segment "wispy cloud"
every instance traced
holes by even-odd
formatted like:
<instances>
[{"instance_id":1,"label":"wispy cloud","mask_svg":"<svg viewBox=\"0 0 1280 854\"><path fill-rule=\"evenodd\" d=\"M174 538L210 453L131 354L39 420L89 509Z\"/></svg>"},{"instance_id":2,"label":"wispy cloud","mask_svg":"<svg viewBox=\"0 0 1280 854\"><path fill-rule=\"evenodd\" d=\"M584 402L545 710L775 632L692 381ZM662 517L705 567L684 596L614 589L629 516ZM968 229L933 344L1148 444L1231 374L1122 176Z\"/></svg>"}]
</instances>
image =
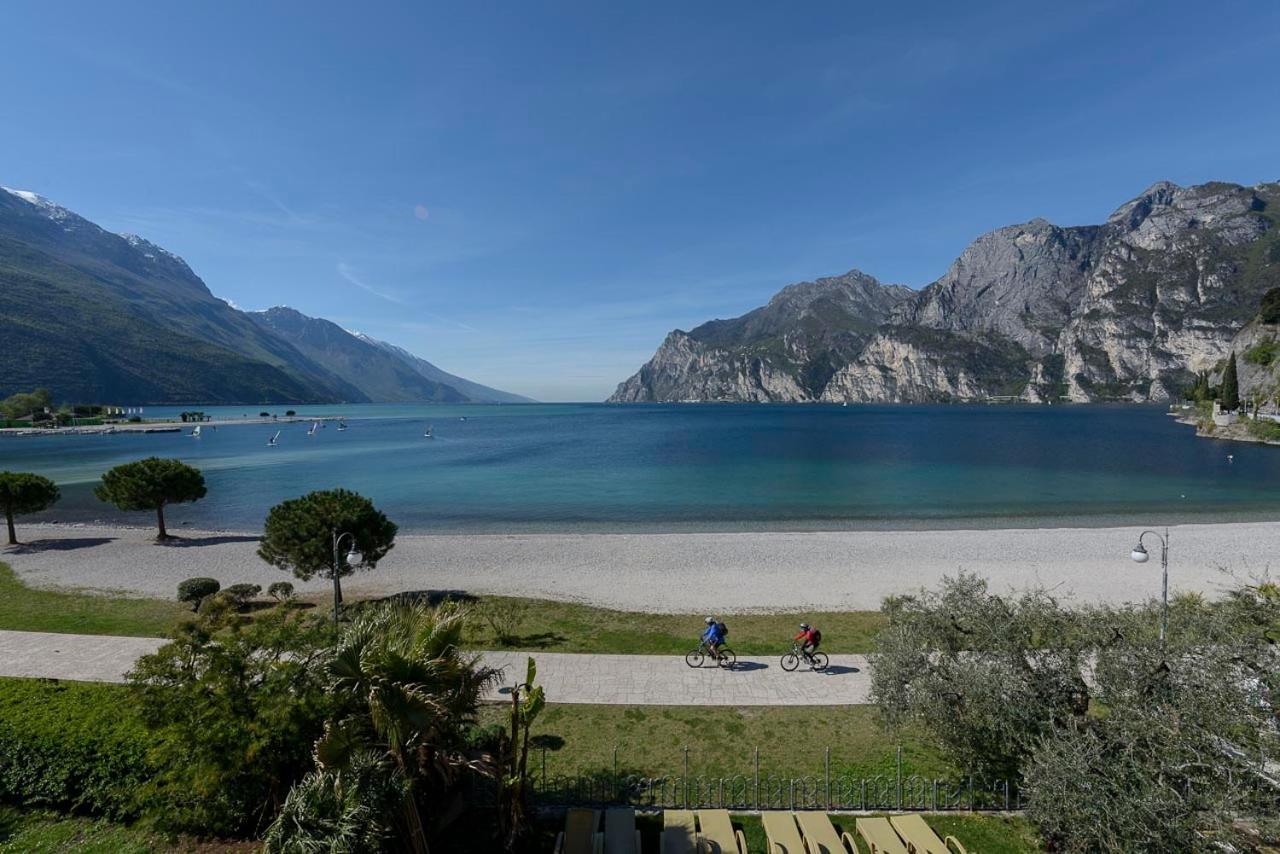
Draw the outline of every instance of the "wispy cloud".
<instances>
[{"instance_id":1,"label":"wispy cloud","mask_svg":"<svg viewBox=\"0 0 1280 854\"><path fill-rule=\"evenodd\" d=\"M338 262L337 267L338 274L347 281L358 288L379 298L397 305L408 307L408 303L397 297L374 288L366 283L351 266L344 262Z\"/></svg>"}]
</instances>

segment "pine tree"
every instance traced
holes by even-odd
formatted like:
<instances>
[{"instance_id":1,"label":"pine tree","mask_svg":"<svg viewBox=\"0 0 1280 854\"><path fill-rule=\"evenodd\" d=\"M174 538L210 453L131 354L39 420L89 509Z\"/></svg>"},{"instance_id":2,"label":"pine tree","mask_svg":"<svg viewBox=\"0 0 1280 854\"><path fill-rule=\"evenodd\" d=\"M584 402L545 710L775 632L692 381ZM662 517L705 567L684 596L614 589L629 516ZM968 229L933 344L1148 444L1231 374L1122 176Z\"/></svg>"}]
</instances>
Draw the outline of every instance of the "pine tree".
<instances>
[{"instance_id":1,"label":"pine tree","mask_svg":"<svg viewBox=\"0 0 1280 854\"><path fill-rule=\"evenodd\" d=\"M1236 354L1232 352L1224 371L1221 386L1221 406L1224 411L1233 412L1240 407L1240 396L1237 372Z\"/></svg>"}]
</instances>

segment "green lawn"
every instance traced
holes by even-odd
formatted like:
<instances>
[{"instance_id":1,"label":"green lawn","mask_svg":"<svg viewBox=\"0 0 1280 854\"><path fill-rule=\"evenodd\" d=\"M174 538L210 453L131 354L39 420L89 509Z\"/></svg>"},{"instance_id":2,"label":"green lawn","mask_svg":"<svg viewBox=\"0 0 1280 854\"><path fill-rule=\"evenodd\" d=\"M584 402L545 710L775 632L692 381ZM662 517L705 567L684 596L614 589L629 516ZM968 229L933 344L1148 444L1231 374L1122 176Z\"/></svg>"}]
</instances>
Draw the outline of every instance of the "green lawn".
<instances>
[{"instance_id":1,"label":"green lawn","mask_svg":"<svg viewBox=\"0 0 1280 854\"><path fill-rule=\"evenodd\" d=\"M0 629L65 633L143 636L164 636L177 621L191 612L189 606L173 601L94 595L78 591L44 590L29 587L19 581L8 564L0 563Z\"/></svg>"},{"instance_id":2,"label":"green lawn","mask_svg":"<svg viewBox=\"0 0 1280 854\"><path fill-rule=\"evenodd\" d=\"M830 748L833 774L848 774L858 777L895 774L897 740L879 727L874 706L813 707L756 707L622 706L550 704L535 723L536 746L530 764L539 769L545 745L548 775L576 775L612 770L614 746L618 748L618 773L650 776L679 775L683 770L684 750L688 746L690 775L723 776L752 773L755 747L759 748L762 773L784 776L823 775L825 751ZM912 737L902 737L904 775L936 776L954 773L939 754ZM484 721L502 721L507 711L501 704L484 708Z\"/></svg>"},{"instance_id":3,"label":"green lawn","mask_svg":"<svg viewBox=\"0 0 1280 854\"><path fill-rule=\"evenodd\" d=\"M0 806L0 854L51 854L74 851L78 854L150 854L154 852L200 852L204 854L226 854L259 850L260 846L255 843L198 842L184 838L169 838L140 827L131 827L104 821L40 811L23 812L9 807Z\"/></svg>"}]
</instances>

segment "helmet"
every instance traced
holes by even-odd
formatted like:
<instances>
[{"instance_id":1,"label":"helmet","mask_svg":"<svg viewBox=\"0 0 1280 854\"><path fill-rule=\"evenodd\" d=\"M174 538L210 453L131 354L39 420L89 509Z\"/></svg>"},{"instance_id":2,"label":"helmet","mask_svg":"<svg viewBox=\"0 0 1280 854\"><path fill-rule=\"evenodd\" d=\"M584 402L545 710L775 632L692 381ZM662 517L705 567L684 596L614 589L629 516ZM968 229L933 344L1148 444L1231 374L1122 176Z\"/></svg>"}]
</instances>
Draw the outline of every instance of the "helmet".
<instances>
[{"instance_id":1,"label":"helmet","mask_svg":"<svg viewBox=\"0 0 1280 854\"><path fill-rule=\"evenodd\" d=\"M809 624L805 623L800 623L799 628L803 630L807 630L810 628Z\"/></svg>"},{"instance_id":2,"label":"helmet","mask_svg":"<svg viewBox=\"0 0 1280 854\"><path fill-rule=\"evenodd\" d=\"M708 626L709 625L713 624L715 621L713 617L709 616L705 617L705 622Z\"/></svg>"}]
</instances>

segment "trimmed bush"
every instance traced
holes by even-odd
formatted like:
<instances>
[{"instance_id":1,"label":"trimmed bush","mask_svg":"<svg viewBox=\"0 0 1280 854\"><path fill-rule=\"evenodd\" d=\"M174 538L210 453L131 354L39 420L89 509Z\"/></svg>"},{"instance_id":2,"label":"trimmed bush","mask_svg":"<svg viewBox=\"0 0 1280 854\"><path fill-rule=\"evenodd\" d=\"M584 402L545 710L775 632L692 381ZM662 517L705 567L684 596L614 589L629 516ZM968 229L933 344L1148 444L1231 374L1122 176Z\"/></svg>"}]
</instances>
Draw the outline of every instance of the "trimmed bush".
<instances>
[{"instance_id":1,"label":"trimmed bush","mask_svg":"<svg viewBox=\"0 0 1280 854\"><path fill-rule=\"evenodd\" d=\"M268 594L279 603L293 598L295 594L294 586L288 582L274 582L267 589Z\"/></svg>"},{"instance_id":2,"label":"trimmed bush","mask_svg":"<svg viewBox=\"0 0 1280 854\"><path fill-rule=\"evenodd\" d=\"M207 597L216 593L221 589L220 584L216 579L205 577L195 577L183 581L178 585L177 596L178 600L192 605L193 610L197 609L201 601Z\"/></svg>"},{"instance_id":3,"label":"trimmed bush","mask_svg":"<svg viewBox=\"0 0 1280 854\"><path fill-rule=\"evenodd\" d=\"M248 583L237 583L229 586L221 592L227 596L238 606L243 606L260 594L262 590L260 585Z\"/></svg>"},{"instance_id":4,"label":"trimmed bush","mask_svg":"<svg viewBox=\"0 0 1280 854\"><path fill-rule=\"evenodd\" d=\"M147 758L156 741L143 725L129 699L128 689L120 686L0 678L0 801L35 807L106 816L116 821L137 817L143 806L136 794L154 773Z\"/></svg>"}]
</instances>

